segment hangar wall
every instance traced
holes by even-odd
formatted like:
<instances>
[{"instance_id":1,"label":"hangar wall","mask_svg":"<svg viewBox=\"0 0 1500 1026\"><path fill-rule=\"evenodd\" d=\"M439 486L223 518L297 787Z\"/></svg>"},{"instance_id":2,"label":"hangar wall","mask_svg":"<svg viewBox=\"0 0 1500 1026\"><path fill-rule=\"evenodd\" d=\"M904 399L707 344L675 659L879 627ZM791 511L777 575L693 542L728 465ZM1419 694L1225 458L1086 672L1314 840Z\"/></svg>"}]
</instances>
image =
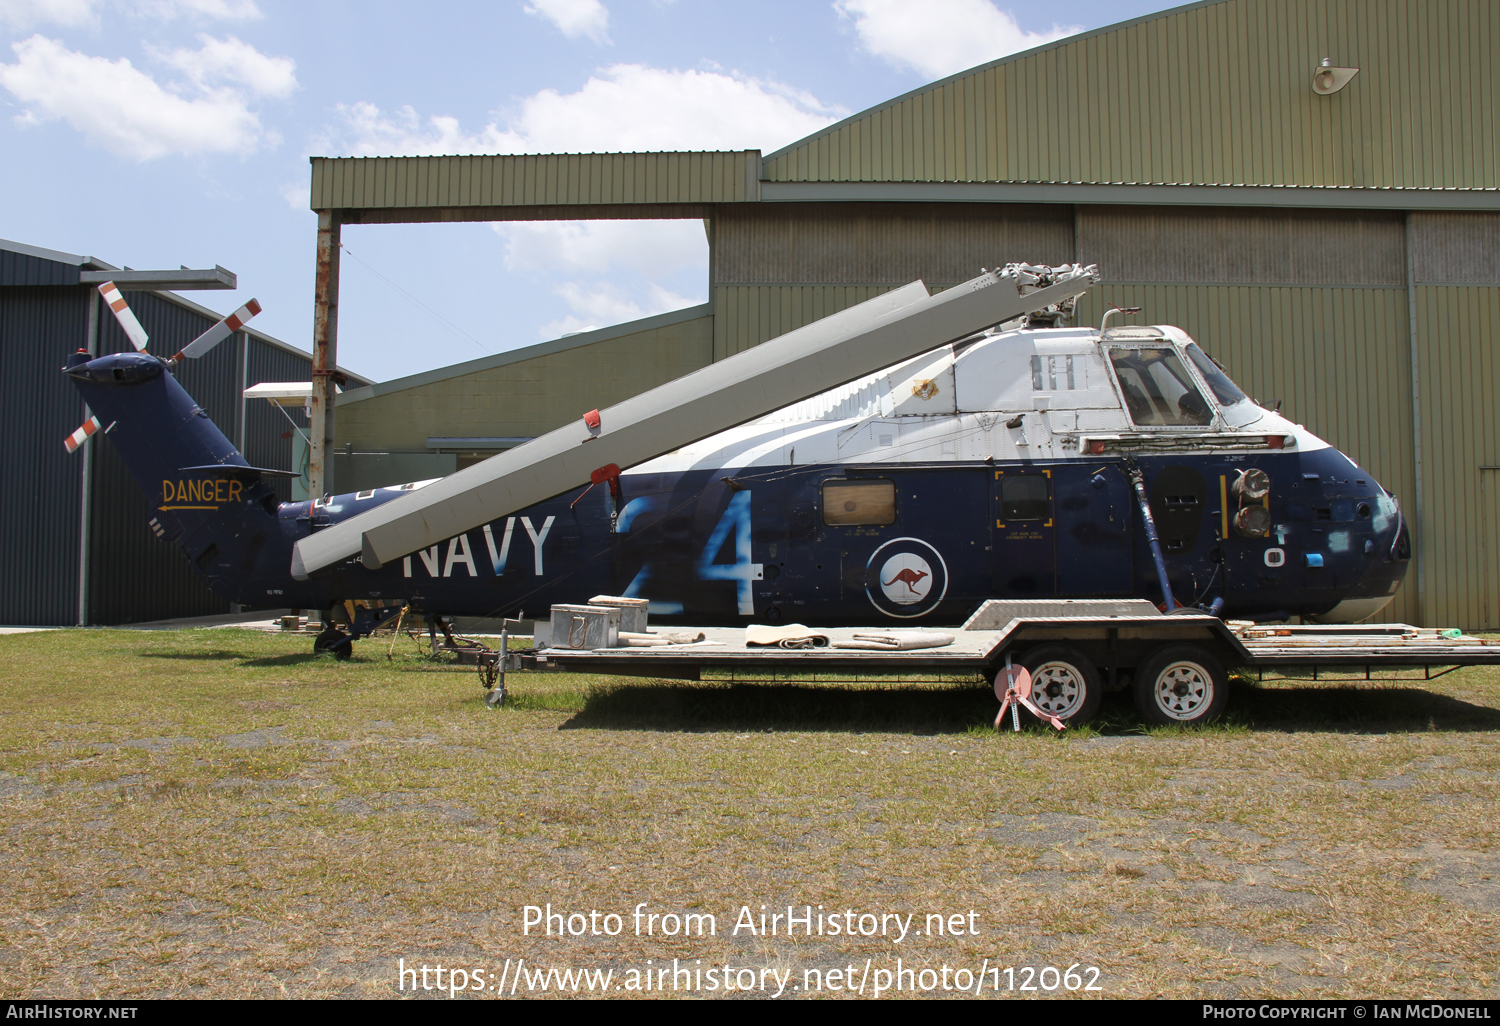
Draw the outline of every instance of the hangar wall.
<instances>
[{"instance_id":1,"label":"hangar wall","mask_svg":"<svg viewBox=\"0 0 1500 1026\"><path fill-rule=\"evenodd\" d=\"M1426 536L1425 562L1419 567L1432 608L1430 622L1500 630L1500 468L1500 421L1495 408L1500 389L1500 280L1492 286L1421 284L1416 288L1416 316L1422 387L1420 428L1423 435Z\"/></svg>"},{"instance_id":2,"label":"hangar wall","mask_svg":"<svg viewBox=\"0 0 1500 1026\"><path fill-rule=\"evenodd\" d=\"M85 299L76 289L64 299L55 285L18 284L36 280L35 275L9 277L14 286L0 288L0 428L6 451L0 462L0 543L3 547L3 564L0 568L0 623L21 625L74 623L77 615L79 505L82 483L80 463L67 457L61 441L82 422L82 406L72 385L57 371L79 339L85 338L88 313ZM37 344L38 339L73 339L70 347Z\"/></svg>"},{"instance_id":3,"label":"hangar wall","mask_svg":"<svg viewBox=\"0 0 1500 1026\"><path fill-rule=\"evenodd\" d=\"M68 454L61 443L85 418L85 406L61 369L70 353L85 347L102 354L133 349L92 285L79 284L80 269L115 270L85 258L4 241L0 246L0 435L7 443L0 465L0 624L31 625L116 624L229 612L230 603L210 593L177 548L157 538L148 527L149 504L107 438L94 437L80 453ZM245 385L267 380L306 380L312 358L264 334L242 330L198 360L186 361L174 370L178 380L255 465L287 468L291 446L286 420L266 403L249 404L240 396ZM171 293L124 291L125 298L152 339L149 352L176 352L214 323L220 315ZM277 489L288 498L285 481ZM292 417L304 423L300 409Z\"/></svg>"},{"instance_id":4,"label":"hangar wall","mask_svg":"<svg viewBox=\"0 0 1500 1026\"><path fill-rule=\"evenodd\" d=\"M978 275L980 268L1016 259L1055 263L1072 261L1074 225L1071 207L984 204L809 203L723 206L713 218L711 280L714 317L714 359L723 359L797 327L919 278L932 287L947 287Z\"/></svg>"}]
</instances>

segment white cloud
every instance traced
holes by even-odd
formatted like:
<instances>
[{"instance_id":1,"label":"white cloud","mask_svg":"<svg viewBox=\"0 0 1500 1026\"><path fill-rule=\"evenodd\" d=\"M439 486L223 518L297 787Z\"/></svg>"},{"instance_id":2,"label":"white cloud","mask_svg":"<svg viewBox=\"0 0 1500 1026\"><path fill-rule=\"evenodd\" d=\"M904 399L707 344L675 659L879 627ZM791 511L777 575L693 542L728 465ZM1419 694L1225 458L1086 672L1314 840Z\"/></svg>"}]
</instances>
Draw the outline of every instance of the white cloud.
<instances>
[{"instance_id":1,"label":"white cloud","mask_svg":"<svg viewBox=\"0 0 1500 1026\"><path fill-rule=\"evenodd\" d=\"M166 20L184 16L194 16L224 20L252 20L264 17L254 0L135 0L130 6L134 13Z\"/></svg>"},{"instance_id":2,"label":"white cloud","mask_svg":"<svg viewBox=\"0 0 1500 1026\"><path fill-rule=\"evenodd\" d=\"M600 274L618 268L649 276L693 268L707 270L708 244L701 220L632 221L617 220L577 222L513 222L493 224L494 230L507 241L506 270Z\"/></svg>"},{"instance_id":3,"label":"white cloud","mask_svg":"<svg viewBox=\"0 0 1500 1026\"><path fill-rule=\"evenodd\" d=\"M241 84L255 94L280 98L288 97L297 87L294 60L286 57L270 57L232 36L221 41L205 34L199 34L198 38L202 46L199 50L150 51L158 60L183 72L195 85L205 88L219 80Z\"/></svg>"},{"instance_id":4,"label":"white cloud","mask_svg":"<svg viewBox=\"0 0 1500 1026\"><path fill-rule=\"evenodd\" d=\"M263 16L254 0L116 0L112 4L105 0L0 0L0 25L19 32L39 24L54 24L67 27L97 26L99 10L107 5L123 11L129 16L168 20L180 17L194 17L202 19L241 20L259 19Z\"/></svg>"},{"instance_id":5,"label":"white cloud","mask_svg":"<svg viewBox=\"0 0 1500 1026\"><path fill-rule=\"evenodd\" d=\"M990 0L923 0L918 4L908 0L836 0L833 6L840 16L853 19L855 30L864 48L895 66L909 68L931 78L939 78L1079 32L1082 26L1065 27L1054 25L1050 32L1034 33L1022 30L1013 15L996 7Z\"/></svg>"},{"instance_id":6,"label":"white cloud","mask_svg":"<svg viewBox=\"0 0 1500 1026\"><path fill-rule=\"evenodd\" d=\"M849 113L790 87L717 70L665 70L625 64L602 69L572 94L543 89L477 130L466 130L457 118L443 115L424 118L409 106L387 113L367 102L340 109L342 123L312 144L321 153L361 156L445 154L750 149L772 150L823 128ZM542 278L577 277L553 288L573 313L540 327L543 339L638 318L703 302L677 294L654 281L669 273L699 268L707 278L707 246L700 221L575 223L509 223L494 226L506 243L506 269L536 273ZM599 278L628 278L632 287Z\"/></svg>"},{"instance_id":7,"label":"white cloud","mask_svg":"<svg viewBox=\"0 0 1500 1026\"><path fill-rule=\"evenodd\" d=\"M257 115L248 108L244 92L234 88L198 86L192 99L162 87L149 75L135 68L128 59L111 60L68 50L60 42L38 35L11 45L18 58L16 64L0 64L0 83L27 107L17 121L24 125L62 118L93 142L120 156L143 161L170 154L243 153L280 142L276 134L263 128Z\"/></svg>"},{"instance_id":8,"label":"white cloud","mask_svg":"<svg viewBox=\"0 0 1500 1026\"><path fill-rule=\"evenodd\" d=\"M599 0L533 0L524 9L529 14L540 17L550 22L568 38L586 36L597 44L604 45L610 42L607 33L609 12Z\"/></svg>"},{"instance_id":9,"label":"white cloud","mask_svg":"<svg viewBox=\"0 0 1500 1026\"><path fill-rule=\"evenodd\" d=\"M494 120L476 132L465 132L457 119L446 115L422 118L409 106L388 115L368 102L340 108L344 124L315 142L327 152L361 156L455 153L596 152L605 151L751 149L773 150L829 125L849 112L784 85L716 71L668 70L625 64L611 66L591 77L578 91L564 94L549 88L525 98L511 116Z\"/></svg>"},{"instance_id":10,"label":"white cloud","mask_svg":"<svg viewBox=\"0 0 1500 1026\"><path fill-rule=\"evenodd\" d=\"M309 182L305 181L283 184L280 188L280 193L289 206L295 211L308 211L310 207L311 192Z\"/></svg>"},{"instance_id":11,"label":"white cloud","mask_svg":"<svg viewBox=\"0 0 1500 1026\"><path fill-rule=\"evenodd\" d=\"M575 313L541 326L540 336L549 339L572 333L625 322L698 304L705 300L683 297L654 284L649 287L647 300L643 305L618 286L604 282L566 282L554 288L553 292L565 300Z\"/></svg>"},{"instance_id":12,"label":"white cloud","mask_svg":"<svg viewBox=\"0 0 1500 1026\"><path fill-rule=\"evenodd\" d=\"M78 27L92 25L98 21L95 9L97 0L0 0L0 25L17 31L24 30L38 24L55 24L68 27Z\"/></svg>"}]
</instances>

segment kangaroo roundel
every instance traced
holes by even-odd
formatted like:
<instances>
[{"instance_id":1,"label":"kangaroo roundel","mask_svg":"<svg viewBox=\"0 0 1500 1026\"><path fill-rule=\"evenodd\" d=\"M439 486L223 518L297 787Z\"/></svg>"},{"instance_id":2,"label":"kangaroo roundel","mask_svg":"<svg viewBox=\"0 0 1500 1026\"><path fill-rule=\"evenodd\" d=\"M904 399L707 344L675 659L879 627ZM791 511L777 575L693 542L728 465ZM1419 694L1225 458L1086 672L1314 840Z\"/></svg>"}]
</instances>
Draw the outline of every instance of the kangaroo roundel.
<instances>
[{"instance_id":1,"label":"kangaroo roundel","mask_svg":"<svg viewBox=\"0 0 1500 1026\"><path fill-rule=\"evenodd\" d=\"M894 539L883 544L872 553L867 564L866 593L875 607L888 616L899 618L916 618L931 612L944 597L948 583L946 564L936 549L925 541L910 537Z\"/></svg>"},{"instance_id":2,"label":"kangaroo roundel","mask_svg":"<svg viewBox=\"0 0 1500 1026\"><path fill-rule=\"evenodd\" d=\"M904 552L889 558L883 566L880 574L882 591L887 599L899 605L910 605L918 603L926 598L931 589L931 569L929 563L914 553Z\"/></svg>"}]
</instances>

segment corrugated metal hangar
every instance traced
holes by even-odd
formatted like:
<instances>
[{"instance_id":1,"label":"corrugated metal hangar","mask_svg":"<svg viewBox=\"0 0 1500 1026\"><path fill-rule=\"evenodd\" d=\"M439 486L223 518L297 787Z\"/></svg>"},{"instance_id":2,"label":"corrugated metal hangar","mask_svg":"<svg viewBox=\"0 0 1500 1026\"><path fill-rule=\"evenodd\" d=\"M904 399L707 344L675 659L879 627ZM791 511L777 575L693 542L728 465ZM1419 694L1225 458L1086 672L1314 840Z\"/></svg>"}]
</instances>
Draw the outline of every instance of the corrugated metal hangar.
<instances>
[{"instance_id":1,"label":"corrugated metal hangar","mask_svg":"<svg viewBox=\"0 0 1500 1026\"><path fill-rule=\"evenodd\" d=\"M211 593L176 547L158 539L148 528L149 505L112 446L95 441L70 455L62 442L86 417L84 404L61 370L69 355L81 348L100 355L133 349L119 325L103 306L95 280L117 278L126 299L152 339L150 352L175 353L222 317L164 288L233 287L233 276L226 271L127 272L96 259L0 240L0 434L6 446L0 477L0 625L116 624L230 612L230 603ZM311 355L247 327L198 360L184 361L173 373L255 466L290 468L289 424L270 404L244 400L243 388L262 381L308 380ZM301 410L287 411L301 427L307 426Z\"/></svg>"},{"instance_id":2,"label":"corrugated metal hangar","mask_svg":"<svg viewBox=\"0 0 1500 1026\"><path fill-rule=\"evenodd\" d=\"M1143 322L1178 324L1204 343L1253 396L1274 403L1358 460L1396 492L1417 528L1418 565L1388 616L1411 623L1500 628L1500 435L1492 396L1500 392L1500 151L1496 135L1500 90L1500 8L1490 0L1210 0L1084 34L961 73L870 109L774 153L708 152L313 159L311 205L336 234L338 224L600 218L704 218L711 243L709 304L345 393L336 400L336 437L340 447L475 458L914 279L947 286L1009 260L1098 263L1107 284L1087 295L1079 317L1094 324L1109 305L1141 305ZM1359 71L1335 92L1313 79L1324 61Z\"/></svg>"}]
</instances>

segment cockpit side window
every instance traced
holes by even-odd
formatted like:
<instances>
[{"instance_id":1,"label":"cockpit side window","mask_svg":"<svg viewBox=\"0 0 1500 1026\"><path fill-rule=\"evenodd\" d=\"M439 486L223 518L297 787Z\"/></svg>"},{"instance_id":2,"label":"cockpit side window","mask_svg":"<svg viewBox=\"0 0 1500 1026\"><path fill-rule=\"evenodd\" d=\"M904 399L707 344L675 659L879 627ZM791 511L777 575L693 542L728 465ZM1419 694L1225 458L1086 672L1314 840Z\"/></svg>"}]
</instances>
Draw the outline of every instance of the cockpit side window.
<instances>
[{"instance_id":1,"label":"cockpit side window","mask_svg":"<svg viewBox=\"0 0 1500 1026\"><path fill-rule=\"evenodd\" d=\"M1246 399L1246 395L1208 355L1195 343L1190 343L1186 348L1188 356L1222 406L1232 406Z\"/></svg>"},{"instance_id":2,"label":"cockpit side window","mask_svg":"<svg viewBox=\"0 0 1500 1026\"><path fill-rule=\"evenodd\" d=\"M1213 417L1212 409L1200 392L1173 347L1111 348L1110 358L1131 419L1138 426L1198 426L1210 424Z\"/></svg>"}]
</instances>

